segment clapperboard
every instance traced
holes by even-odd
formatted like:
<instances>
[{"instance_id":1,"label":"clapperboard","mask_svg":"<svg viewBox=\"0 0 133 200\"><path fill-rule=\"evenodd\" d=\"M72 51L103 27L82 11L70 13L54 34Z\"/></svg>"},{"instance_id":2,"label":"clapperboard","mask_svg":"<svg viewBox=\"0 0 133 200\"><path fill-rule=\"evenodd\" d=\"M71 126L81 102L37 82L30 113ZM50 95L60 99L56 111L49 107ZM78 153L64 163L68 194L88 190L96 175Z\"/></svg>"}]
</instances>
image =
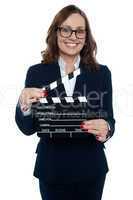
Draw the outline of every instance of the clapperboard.
<instances>
[{"instance_id":1,"label":"clapperboard","mask_svg":"<svg viewBox=\"0 0 133 200\"><path fill-rule=\"evenodd\" d=\"M47 96L50 90L57 88L60 84L64 84L65 77L66 78L71 79L76 77L76 76L81 74L81 70L79 67L78 69L71 73L55 81L44 87L43 88L45 95L45 97L40 99L39 102L33 104L32 106L32 110L35 117L37 118L39 126L38 130L38 134L41 136L42 134L49 133L51 138L53 134L58 133L62 134L63 133L68 133L71 138L73 133L81 133L85 132L80 128L80 126L82 122L90 117L86 111L87 102L87 98L84 96L73 97L69 97L67 96L62 98L58 97L51 97Z\"/></svg>"}]
</instances>

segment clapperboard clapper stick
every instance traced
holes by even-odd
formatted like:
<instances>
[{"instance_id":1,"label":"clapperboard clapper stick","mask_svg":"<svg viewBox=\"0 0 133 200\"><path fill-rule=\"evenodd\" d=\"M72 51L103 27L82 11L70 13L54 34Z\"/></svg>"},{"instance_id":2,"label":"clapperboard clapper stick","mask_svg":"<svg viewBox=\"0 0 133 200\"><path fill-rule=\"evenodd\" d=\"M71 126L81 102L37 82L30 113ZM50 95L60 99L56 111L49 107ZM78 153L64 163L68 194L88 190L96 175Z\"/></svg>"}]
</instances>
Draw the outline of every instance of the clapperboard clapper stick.
<instances>
[{"instance_id":1,"label":"clapperboard clapper stick","mask_svg":"<svg viewBox=\"0 0 133 200\"><path fill-rule=\"evenodd\" d=\"M62 97L64 98L56 97L49 97L48 95L49 91L50 91L56 88L61 84L64 84L64 82L66 78L70 80L71 79L75 77L81 73L81 69L79 67L78 69L71 73L55 81L44 87L43 86L44 94L44 98L41 98L38 103L34 103L32 106L32 110L34 115L37 119L39 123L39 125L38 134L42 134L49 133L51 138L53 133L66 133L70 134L71 138L73 133L83 133L83 131L81 127L82 122L88 118L86 111L87 99L85 96L80 96L75 98L71 97Z\"/></svg>"}]
</instances>

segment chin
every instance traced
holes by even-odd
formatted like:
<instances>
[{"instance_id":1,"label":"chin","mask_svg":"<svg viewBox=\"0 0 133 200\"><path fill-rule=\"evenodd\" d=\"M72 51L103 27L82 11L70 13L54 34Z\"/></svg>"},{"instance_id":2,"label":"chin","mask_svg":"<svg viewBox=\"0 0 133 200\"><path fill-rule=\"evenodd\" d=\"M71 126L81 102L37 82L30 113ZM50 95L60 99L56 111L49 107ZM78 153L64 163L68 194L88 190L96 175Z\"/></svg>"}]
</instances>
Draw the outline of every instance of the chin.
<instances>
[{"instance_id":1,"label":"chin","mask_svg":"<svg viewBox=\"0 0 133 200\"><path fill-rule=\"evenodd\" d=\"M64 55L71 56L76 56L80 54L78 53L72 53L68 52L70 53L64 53Z\"/></svg>"},{"instance_id":2,"label":"chin","mask_svg":"<svg viewBox=\"0 0 133 200\"><path fill-rule=\"evenodd\" d=\"M62 53L67 55L70 56L75 56L79 54L81 52L79 51L75 51L69 50L71 51L66 50L68 51L62 51Z\"/></svg>"}]
</instances>

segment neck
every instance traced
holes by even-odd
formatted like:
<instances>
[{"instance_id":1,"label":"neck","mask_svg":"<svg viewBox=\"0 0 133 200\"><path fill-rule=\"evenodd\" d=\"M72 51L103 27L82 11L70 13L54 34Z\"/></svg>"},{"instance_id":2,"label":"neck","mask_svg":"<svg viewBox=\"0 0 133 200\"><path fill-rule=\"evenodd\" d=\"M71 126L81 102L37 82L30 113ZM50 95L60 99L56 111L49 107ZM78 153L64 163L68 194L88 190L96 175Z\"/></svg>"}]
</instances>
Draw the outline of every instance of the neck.
<instances>
[{"instance_id":1,"label":"neck","mask_svg":"<svg viewBox=\"0 0 133 200\"><path fill-rule=\"evenodd\" d=\"M75 56L71 56L60 54L60 55L63 59L66 64L66 65L71 66L73 66L76 61L77 57L77 55Z\"/></svg>"}]
</instances>

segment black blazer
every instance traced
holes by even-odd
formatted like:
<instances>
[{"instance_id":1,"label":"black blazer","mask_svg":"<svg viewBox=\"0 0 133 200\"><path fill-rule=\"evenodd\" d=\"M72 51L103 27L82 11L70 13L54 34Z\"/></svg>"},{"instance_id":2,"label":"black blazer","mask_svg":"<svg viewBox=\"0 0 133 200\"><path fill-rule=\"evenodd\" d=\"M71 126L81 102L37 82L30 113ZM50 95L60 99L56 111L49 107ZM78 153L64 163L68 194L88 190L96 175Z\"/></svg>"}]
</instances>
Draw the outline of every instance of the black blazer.
<instances>
[{"instance_id":1,"label":"black blazer","mask_svg":"<svg viewBox=\"0 0 133 200\"><path fill-rule=\"evenodd\" d=\"M36 150L37 155L36 162L34 170L34 176L43 180L48 183L68 183L74 181L81 181L88 180L97 176L104 174L108 171L108 166L106 158L104 151L104 143L98 142L92 134L83 133L79 135L72 138L67 138L67 136L62 134L56 134L53 139L49 139L48 133L42 139L41 137ZM83 96L89 95L89 103L88 108L90 112L94 114L94 118L102 118L106 120L109 124L111 129L111 137L114 133L115 121L113 116L112 101L112 90L111 73L107 66L103 65L99 65L99 70L93 72L88 70L84 65L80 63L80 67L83 72L77 77L76 84L74 90L73 96L77 96L79 93ZM51 64L37 64L30 67L27 73L25 84L25 87L33 87L40 88L56 80L61 77L58 62L55 62ZM16 114L15 116L16 122L20 130L26 135L31 135L37 132L37 121L31 116L24 116L20 109L19 104L17 104L16 109ZM53 90L49 93L49 96L67 96L64 87L62 83L57 89Z\"/></svg>"}]
</instances>

